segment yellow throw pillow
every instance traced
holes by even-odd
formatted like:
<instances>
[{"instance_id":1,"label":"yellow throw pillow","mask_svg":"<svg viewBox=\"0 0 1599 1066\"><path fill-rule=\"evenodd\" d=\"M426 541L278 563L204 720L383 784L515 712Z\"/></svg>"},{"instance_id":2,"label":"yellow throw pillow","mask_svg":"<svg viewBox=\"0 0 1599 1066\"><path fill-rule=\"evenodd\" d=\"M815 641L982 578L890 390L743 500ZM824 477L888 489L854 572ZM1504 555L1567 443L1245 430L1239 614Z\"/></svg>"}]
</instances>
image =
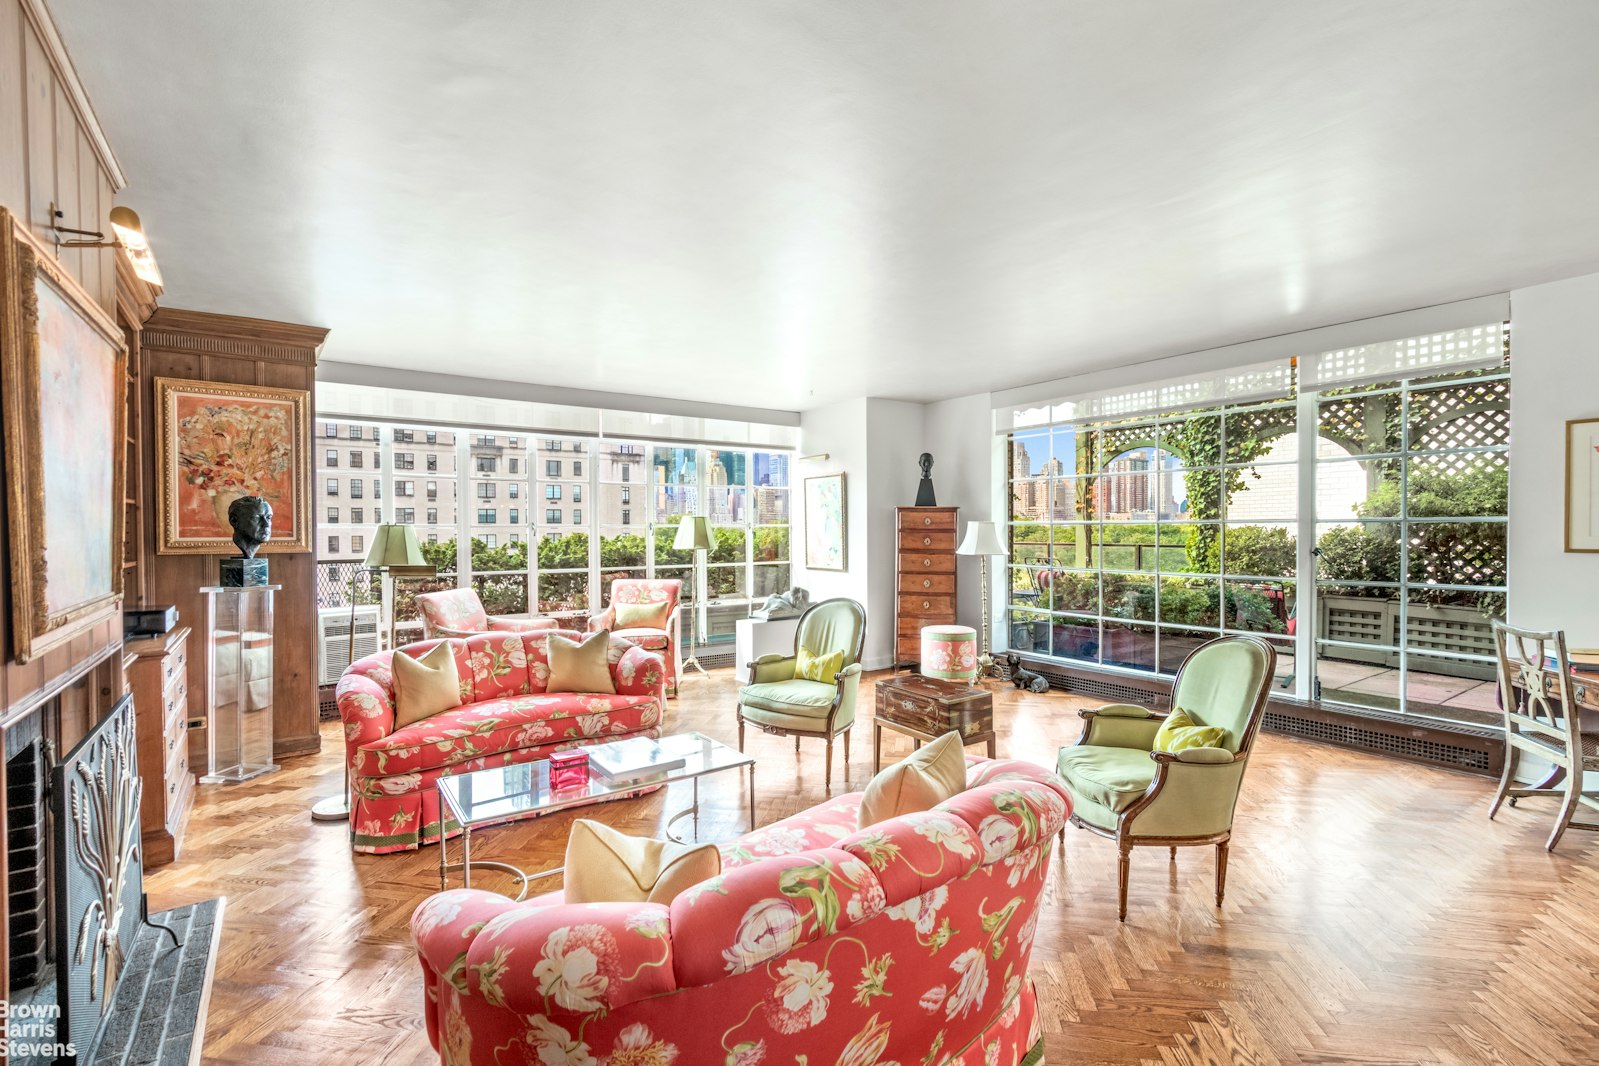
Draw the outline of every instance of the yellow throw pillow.
<instances>
[{"instance_id":1,"label":"yellow throw pillow","mask_svg":"<svg viewBox=\"0 0 1599 1066\"><path fill-rule=\"evenodd\" d=\"M448 641L442 641L422 656L413 658L402 650L396 651L392 660L395 695L396 729L400 729L461 705L460 680L452 648Z\"/></svg>"},{"instance_id":2,"label":"yellow throw pillow","mask_svg":"<svg viewBox=\"0 0 1599 1066\"><path fill-rule=\"evenodd\" d=\"M668 904L683 891L721 873L721 856L716 844L681 844L669 841L630 836L593 820L579 819L573 823L567 847L564 870L564 897L567 904L611 902L648 902Z\"/></svg>"},{"instance_id":3,"label":"yellow throw pillow","mask_svg":"<svg viewBox=\"0 0 1599 1066\"><path fill-rule=\"evenodd\" d=\"M834 684L838 673L843 667L844 651L839 650L827 655L820 656L801 645L797 654L795 678L817 681L826 684Z\"/></svg>"},{"instance_id":4,"label":"yellow throw pillow","mask_svg":"<svg viewBox=\"0 0 1599 1066\"><path fill-rule=\"evenodd\" d=\"M608 662L610 634L608 630L599 630L579 643L553 632L548 639L548 654L550 673L546 691L551 693L568 692L603 694L615 694L615 688Z\"/></svg>"},{"instance_id":5,"label":"yellow throw pillow","mask_svg":"<svg viewBox=\"0 0 1599 1066\"><path fill-rule=\"evenodd\" d=\"M862 828L905 814L927 810L965 790L967 780L962 737L952 731L929 743L899 762L885 768L873 777L864 792L858 818L858 827Z\"/></svg>"},{"instance_id":6,"label":"yellow throw pillow","mask_svg":"<svg viewBox=\"0 0 1599 1066\"><path fill-rule=\"evenodd\" d=\"M616 629L633 629L638 628L664 630L670 613L670 604L664 601L656 603L613 603Z\"/></svg>"},{"instance_id":7,"label":"yellow throw pillow","mask_svg":"<svg viewBox=\"0 0 1599 1066\"><path fill-rule=\"evenodd\" d=\"M1220 727L1205 726L1195 722L1187 712L1179 708L1173 708L1157 731L1153 749L1173 753L1198 747L1222 747L1226 738L1226 730Z\"/></svg>"}]
</instances>

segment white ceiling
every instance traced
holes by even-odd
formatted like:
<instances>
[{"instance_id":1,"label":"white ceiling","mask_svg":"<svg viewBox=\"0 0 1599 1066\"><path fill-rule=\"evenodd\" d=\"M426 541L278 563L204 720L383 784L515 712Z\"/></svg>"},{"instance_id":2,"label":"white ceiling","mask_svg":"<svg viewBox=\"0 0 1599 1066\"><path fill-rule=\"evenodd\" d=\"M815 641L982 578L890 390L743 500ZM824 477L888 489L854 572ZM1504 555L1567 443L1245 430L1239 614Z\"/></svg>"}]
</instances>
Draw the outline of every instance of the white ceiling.
<instances>
[{"instance_id":1,"label":"white ceiling","mask_svg":"<svg viewBox=\"0 0 1599 1066\"><path fill-rule=\"evenodd\" d=\"M1113 2L558 0L443 3L432 0L273 0L269 3L49 1L130 183L120 199L140 211L168 281L166 304L331 326L326 359L794 410L859 395L925 400L998 388L1599 270L1599 4L1580 0Z\"/></svg>"}]
</instances>

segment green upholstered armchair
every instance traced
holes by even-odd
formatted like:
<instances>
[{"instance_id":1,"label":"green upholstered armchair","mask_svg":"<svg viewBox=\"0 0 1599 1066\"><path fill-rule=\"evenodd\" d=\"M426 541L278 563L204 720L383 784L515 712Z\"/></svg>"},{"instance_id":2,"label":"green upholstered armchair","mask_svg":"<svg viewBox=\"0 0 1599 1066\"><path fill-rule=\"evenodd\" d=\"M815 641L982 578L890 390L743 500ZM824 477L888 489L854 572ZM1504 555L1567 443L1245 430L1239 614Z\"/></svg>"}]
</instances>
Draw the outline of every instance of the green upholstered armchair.
<instances>
[{"instance_id":1,"label":"green upholstered armchair","mask_svg":"<svg viewBox=\"0 0 1599 1066\"><path fill-rule=\"evenodd\" d=\"M750 664L751 683L740 689L738 707L738 744L742 751L746 721L771 734L794 736L796 753L802 736L824 736L827 748L823 787L830 791L833 739L843 733L845 767L849 759L849 727L854 723L866 623L864 608L852 599L838 598L815 603L802 614L795 635L795 655L765 654ZM842 651L843 664L832 683L795 678L799 648L823 657Z\"/></svg>"},{"instance_id":2,"label":"green upholstered armchair","mask_svg":"<svg viewBox=\"0 0 1599 1066\"><path fill-rule=\"evenodd\" d=\"M1267 642L1256 637L1228 636L1209 642L1192 652L1180 667L1173 685L1172 708L1184 710L1198 725L1219 727L1226 731L1220 746L1196 747L1174 753L1152 750L1165 715L1134 705L1112 705L1079 713L1086 723L1078 744L1060 750L1057 767L1073 799L1072 824L1116 841L1119 848L1119 918L1125 922L1131 848L1141 845L1169 846L1174 860L1177 845L1217 845L1216 904L1222 905L1233 815L1250 751L1264 713L1277 654Z\"/></svg>"}]
</instances>

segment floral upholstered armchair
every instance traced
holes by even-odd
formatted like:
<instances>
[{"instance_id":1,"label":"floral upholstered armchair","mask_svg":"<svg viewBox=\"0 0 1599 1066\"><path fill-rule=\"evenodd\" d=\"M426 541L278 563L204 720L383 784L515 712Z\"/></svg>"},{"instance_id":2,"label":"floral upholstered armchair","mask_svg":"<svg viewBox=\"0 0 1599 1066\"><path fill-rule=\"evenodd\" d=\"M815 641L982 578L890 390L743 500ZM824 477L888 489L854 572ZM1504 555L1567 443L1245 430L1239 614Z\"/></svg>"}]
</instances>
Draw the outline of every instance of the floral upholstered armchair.
<instances>
[{"instance_id":1,"label":"floral upholstered armchair","mask_svg":"<svg viewBox=\"0 0 1599 1066\"><path fill-rule=\"evenodd\" d=\"M773 1066L807 1061L815 1066L1031 1066L1042 1060L1041 1025L1029 965L1054 837L1071 807L1056 775L1031 763L968 758L967 787L935 808L856 828L862 793L842 795L722 845L723 871L669 902L565 904L559 892L525 902L466 888L433 895L414 912L410 927L423 967L427 1032L444 1066L671 1064L675 1066Z\"/></svg>"},{"instance_id":2,"label":"floral upholstered armchair","mask_svg":"<svg viewBox=\"0 0 1599 1066\"><path fill-rule=\"evenodd\" d=\"M459 637L488 632L535 632L560 628L559 620L553 618L489 616L476 591L467 587L417 595L416 600L420 611L425 639L440 637Z\"/></svg>"},{"instance_id":3,"label":"floral upholstered armchair","mask_svg":"<svg viewBox=\"0 0 1599 1066\"><path fill-rule=\"evenodd\" d=\"M680 622L682 581L675 579L643 579L617 578L612 581L609 607L588 619L588 632L609 629L613 635L661 656L665 663L667 698L676 698L678 691L678 680L682 665L680 645ZM660 627L632 625L625 614L656 613L664 623ZM659 608L652 613L644 609Z\"/></svg>"}]
</instances>

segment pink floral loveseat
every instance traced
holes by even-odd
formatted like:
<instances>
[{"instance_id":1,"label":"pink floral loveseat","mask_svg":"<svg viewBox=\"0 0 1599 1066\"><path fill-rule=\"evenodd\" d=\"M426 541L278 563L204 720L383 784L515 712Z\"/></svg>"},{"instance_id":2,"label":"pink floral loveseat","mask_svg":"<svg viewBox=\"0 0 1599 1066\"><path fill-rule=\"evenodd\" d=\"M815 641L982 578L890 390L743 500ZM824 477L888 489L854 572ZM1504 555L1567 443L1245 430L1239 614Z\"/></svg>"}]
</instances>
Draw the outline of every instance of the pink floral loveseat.
<instances>
[{"instance_id":1,"label":"pink floral loveseat","mask_svg":"<svg viewBox=\"0 0 1599 1066\"><path fill-rule=\"evenodd\" d=\"M441 642L433 639L360 659L343 673L335 693L345 736L354 850L377 853L411 850L440 838L440 815L435 783L440 776L545 758L552 750L637 734L657 736L664 709L664 670L659 656L613 636L608 654L616 694L545 693L548 669L547 642L552 633L582 640L577 632L552 630L526 633L497 632L450 639L461 682L462 705L396 731L391 655L420 656Z\"/></svg>"},{"instance_id":2,"label":"pink floral loveseat","mask_svg":"<svg viewBox=\"0 0 1599 1066\"><path fill-rule=\"evenodd\" d=\"M493 893L463 889L436 894L417 908L411 924L425 973L427 1030L445 1066L529 1063L592 1066L627 1063L723 1066L808 1062L815 1066L1030 1065L1042 1059L1036 999L1027 969L1053 837L1068 816L1070 800L1060 779L1029 763L969 759L969 788L938 807L856 830L861 793L841 796L723 846L724 871L664 905L644 903L564 905L558 892L519 904Z\"/></svg>"}]
</instances>

